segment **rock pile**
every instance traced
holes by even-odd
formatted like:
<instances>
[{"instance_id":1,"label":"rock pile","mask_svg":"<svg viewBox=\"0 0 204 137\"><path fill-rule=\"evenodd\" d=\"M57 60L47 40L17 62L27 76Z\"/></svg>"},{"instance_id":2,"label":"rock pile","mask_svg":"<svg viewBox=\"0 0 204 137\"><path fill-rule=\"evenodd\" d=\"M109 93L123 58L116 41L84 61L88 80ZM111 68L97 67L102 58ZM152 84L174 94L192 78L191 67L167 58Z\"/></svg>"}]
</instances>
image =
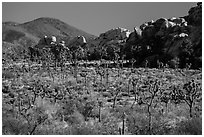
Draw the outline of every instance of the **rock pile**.
<instances>
[{"instance_id":1,"label":"rock pile","mask_svg":"<svg viewBox=\"0 0 204 137\"><path fill-rule=\"evenodd\" d=\"M161 18L155 21L146 22L139 27L140 28L136 27L127 40L126 45L126 54L127 53L133 52L134 56L138 57L137 62L138 65L142 65L147 60L149 63L150 67L156 67L157 59L172 66L175 67L175 64L171 64L173 60L177 60L180 67L185 67L186 64L191 63L194 68L200 67L201 63L195 65L195 61L197 64L202 56L201 50L202 48L202 3L198 3L197 6L193 7L189 10L188 15L184 17L173 17L169 19ZM133 51L127 51L128 50L132 50ZM132 49L137 49L133 50Z\"/></svg>"}]
</instances>

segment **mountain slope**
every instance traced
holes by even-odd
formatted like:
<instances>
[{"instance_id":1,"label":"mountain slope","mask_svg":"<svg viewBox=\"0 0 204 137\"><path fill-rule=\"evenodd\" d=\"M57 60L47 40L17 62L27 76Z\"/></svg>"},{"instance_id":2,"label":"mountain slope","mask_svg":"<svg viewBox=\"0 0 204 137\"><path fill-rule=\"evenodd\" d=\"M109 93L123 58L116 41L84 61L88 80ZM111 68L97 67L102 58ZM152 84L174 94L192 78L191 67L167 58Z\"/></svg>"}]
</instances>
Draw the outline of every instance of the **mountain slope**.
<instances>
[{"instance_id":1,"label":"mountain slope","mask_svg":"<svg viewBox=\"0 0 204 137\"><path fill-rule=\"evenodd\" d=\"M84 37L88 39L94 37L94 36L87 33L70 25L63 22L57 19L51 18L45 17L47 18L39 18L29 22L22 24L18 25L21 26L23 28L24 28L30 33L34 34L35 36L42 37L42 35L55 35L65 37L72 38L79 35L83 35Z\"/></svg>"},{"instance_id":2,"label":"mountain slope","mask_svg":"<svg viewBox=\"0 0 204 137\"><path fill-rule=\"evenodd\" d=\"M2 50L3 56L1 56L5 59L10 59L14 60L18 59L22 59L21 55L22 55L24 51L27 51L29 46L33 46L37 44L40 39L41 38L46 35L49 36L53 36L57 37L57 40L64 40L68 44L69 40L79 35L81 35L85 37L87 41L88 41L95 38L95 36L87 33L83 31L65 23L57 19L51 18L40 18L24 23L20 24L15 22L3 22L2 25Z\"/></svg>"},{"instance_id":3,"label":"mountain slope","mask_svg":"<svg viewBox=\"0 0 204 137\"><path fill-rule=\"evenodd\" d=\"M69 40L75 37L75 36L82 35L88 40L96 37L83 31L65 23L57 19L51 18L46 18L48 17L45 18L39 18L32 21L27 22L22 24L20 24L13 22L3 22L2 33L3 38L2 36L3 41L14 43L14 41L18 43L21 39L28 39L34 42L35 43L37 43L39 39L45 35L49 36L53 35L60 39L67 40Z\"/></svg>"}]
</instances>

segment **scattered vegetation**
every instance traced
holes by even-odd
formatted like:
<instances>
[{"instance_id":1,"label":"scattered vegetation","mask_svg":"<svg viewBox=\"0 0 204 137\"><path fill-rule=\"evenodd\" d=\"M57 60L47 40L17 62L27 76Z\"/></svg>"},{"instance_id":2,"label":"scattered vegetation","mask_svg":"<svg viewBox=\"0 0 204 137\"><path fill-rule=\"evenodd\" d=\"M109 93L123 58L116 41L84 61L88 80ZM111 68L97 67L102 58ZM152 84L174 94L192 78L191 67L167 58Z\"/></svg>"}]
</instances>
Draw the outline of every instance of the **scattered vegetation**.
<instances>
[{"instance_id":1,"label":"scattered vegetation","mask_svg":"<svg viewBox=\"0 0 204 137\"><path fill-rule=\"evenodd\" d=\"M201 118L202 110L202 94L201 81L202 75L200 70L178 69L163 68L161 69L137 68L130 68L120 67L114 68L106 67L110 65L103 65L104 61L100 63L93 63L93 67L78 62L77 73L77 79L75 72L75 65L64 64L63 69L59 67L50 67L55 65L50 64L43 66L27 60L23 62L4 62L3 66L2 89L3 96L2 105L2 133L13 135L25 135L29 134L40 135L63 134L82 135L88 135L92 134L99 135L140 134L202 134Z\"/></svg>"}]
</instances>

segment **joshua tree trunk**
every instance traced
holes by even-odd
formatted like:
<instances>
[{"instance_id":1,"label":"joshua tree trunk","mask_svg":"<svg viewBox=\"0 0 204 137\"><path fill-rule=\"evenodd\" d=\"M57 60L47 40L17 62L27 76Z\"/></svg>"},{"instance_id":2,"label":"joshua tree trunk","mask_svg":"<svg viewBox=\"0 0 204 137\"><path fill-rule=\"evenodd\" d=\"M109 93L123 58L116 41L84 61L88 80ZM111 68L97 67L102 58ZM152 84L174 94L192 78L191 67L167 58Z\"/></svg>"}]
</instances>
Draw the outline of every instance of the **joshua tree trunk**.
<instances>
[{"instance_id":1,"label":"joshua tree trunk","mask_svg":"<svg viewBox=\"0 0 204 137\"><path fill-rule=\"evenodd\" d=\"M192 112L192 106L194 105L190 104L189 107L189 111L191 119L193 117Z\"/></svg>"},{"instance_id":2,"label":"joshua tree trunk","mask_svg":"<svg viewBox=\"0 0 204 137\"><path fill-rule=\"evenodd\" d=\"M125 118L123 118L123 122L122 129L122 135L125 135Z\"/></svg>"},{"instance_id":3,"label":"joshua tree trunk","mask_svg":"<svg viewBox=\"0 0 204 137\"><path fill-rule=\"evenodd\" d=\"M101 79L100 82L101 80L101 85L102 83L102 77L104 76L100 75Z\"/></svg>"},{"instance_id":4,"label":"joshua tree trunk","mask_svg":"<svg viewBox=\"0 0 204 137\"><path fill-rule=\"evenodd\" d=\"M33 128L29 133L29 135L32 135L36 129L38 125L36 123Z\"/></svg>"},{"instance_id":5,"label":"joshua tree trunk","mask_svg":"<svg viewBox=\"0 0 204 137\"><path fill-rule=\"evenodd\" d=\"M165 103L166 109L166 115L168 112L168 103L169 102Z\"/></svg>"},{"instance_id":6,"label":"joshua tree trunk","mask_svg":"<svg viewBox=\"0 0 204 137\"><path fill-rule=\"evenodd\" d=\"M128 94L129 96L130 88L130 83L128 79Z\"/></svg>"},{"instance_id":7,"label":"joshua tree trunk","mask_svg":"<svg viewBox=\"0 0 204 137\"><path fill-rule=\"evenodd\" d=\"M151 118L150 105L148 105L148 118L149 116L148 125L148 130L151 135Z\"/></svg>"},{"instance_id":8,"label":"joshua tree trunk","mask_svg":"<svg viewBox=\"0 0 204 137\"><path fill-rule=\"evenodd\" d=\"M109 81L108 80L109 74L108 70L108 66L107 64L106 73L106 87L108 87Z\"/></svg>"},{"instance_id":9,"label":"joshua tree trunk","mask_svg":"<svg viewBox=\"0 0 204 137\"><path fill-rule=\"evenodd\" d=\"M101 106L99 106L99 122L101 122Z\"/></svg>"},{"instance_id":10,"label":"joshua tree trunk","mask_svg":"<svg viewBox=\"0 0 204 137\"><path fill-rule=\"evenodd\" d=\"M115 96L113 100L113 110L115 108L117 101L117 96L119 95L120 91L118 91Z\"/></svg>"},{"instance_id":11,"label":"joshua tree trunk","mask_svg":"<svg viewBox=\"0 0 204 137\"><path fill-rule=\"evenodd\" d=\"M87 90L87 76L85 76L85 87Z\"/></svg>"},{"instance_id":12,"label":"joshua tree trunk","mask_svg":"<svg viewBox=\"0 0 204 137\"><path fill-rule=\"evenodd\" d=\"M189 112L191 119L193 116L192 112L193 110L192 111L193 106L193 100L189 100L189 102L186 100L185 100L187 104L189 107Z\"/></svg>"},{"instance_id":13,"label":"joshua tree trunk","mask_svg":"<svg viewBox=\"0 0 204 137\"><path fill-rule=\"evenodd\" d=\"M78 81L77 74L77 68L78 70L77 61L76 54L75 52L74 63L75 66L74 71L74 76L76 80L77 81Z\"/></svg>"},{"instance_id":14,"label":"joshua tree trunk","mask_svg":"<svg viewBox=\"0 0 204 137\"><path fill-rule=\"evenodd\" d=\"M113 107L114 109L116 104L117 98L117 96L115 96L113 102Z\"/></svg>"}]
</instances>

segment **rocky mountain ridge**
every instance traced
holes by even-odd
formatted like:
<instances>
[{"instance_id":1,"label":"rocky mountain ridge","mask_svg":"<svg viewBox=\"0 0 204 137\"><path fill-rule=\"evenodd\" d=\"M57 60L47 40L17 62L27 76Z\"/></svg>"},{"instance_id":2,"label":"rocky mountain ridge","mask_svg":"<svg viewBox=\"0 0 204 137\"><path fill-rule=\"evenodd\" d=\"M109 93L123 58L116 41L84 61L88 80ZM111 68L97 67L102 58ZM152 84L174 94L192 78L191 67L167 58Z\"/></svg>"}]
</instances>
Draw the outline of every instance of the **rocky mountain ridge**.
<instances>
[{"instance_id":1,"label":"rocky mountain ridge","mask_svg":"<svg viewBox=\"0 0 204 137\"><path fill-rule=\"evenodd\" d=\"M155 21L150 21L144 23L138 27L136 27L131 31L120 27L112 29L100 34L98 37L88 34L85 32L75 28L57 19L49 18L41 18L33 20L33 21L21 24L12 22L3 23L3 43L13 43L9 45L15 44L29 46L36 44L45 34L49 36L53 35L57 37L57 39L64 40L67 44L74 37L78 35L82 35L87 39L87 43L86 47L89 53L89 59L94 60L103 58L112 60L116 58L116 52L120 58L124 57L124 59L130 60L134 58L137 66L144 66L147 61L149 67L157 67L159 62L166 64L174 68L179 67L183 68L190 64L192 68L200 68L202 64L202 3L198 2L196 6L193 7L188 11L188 15L181 17L164 18L160 18Z\"/></svg>"}]
</instances>

